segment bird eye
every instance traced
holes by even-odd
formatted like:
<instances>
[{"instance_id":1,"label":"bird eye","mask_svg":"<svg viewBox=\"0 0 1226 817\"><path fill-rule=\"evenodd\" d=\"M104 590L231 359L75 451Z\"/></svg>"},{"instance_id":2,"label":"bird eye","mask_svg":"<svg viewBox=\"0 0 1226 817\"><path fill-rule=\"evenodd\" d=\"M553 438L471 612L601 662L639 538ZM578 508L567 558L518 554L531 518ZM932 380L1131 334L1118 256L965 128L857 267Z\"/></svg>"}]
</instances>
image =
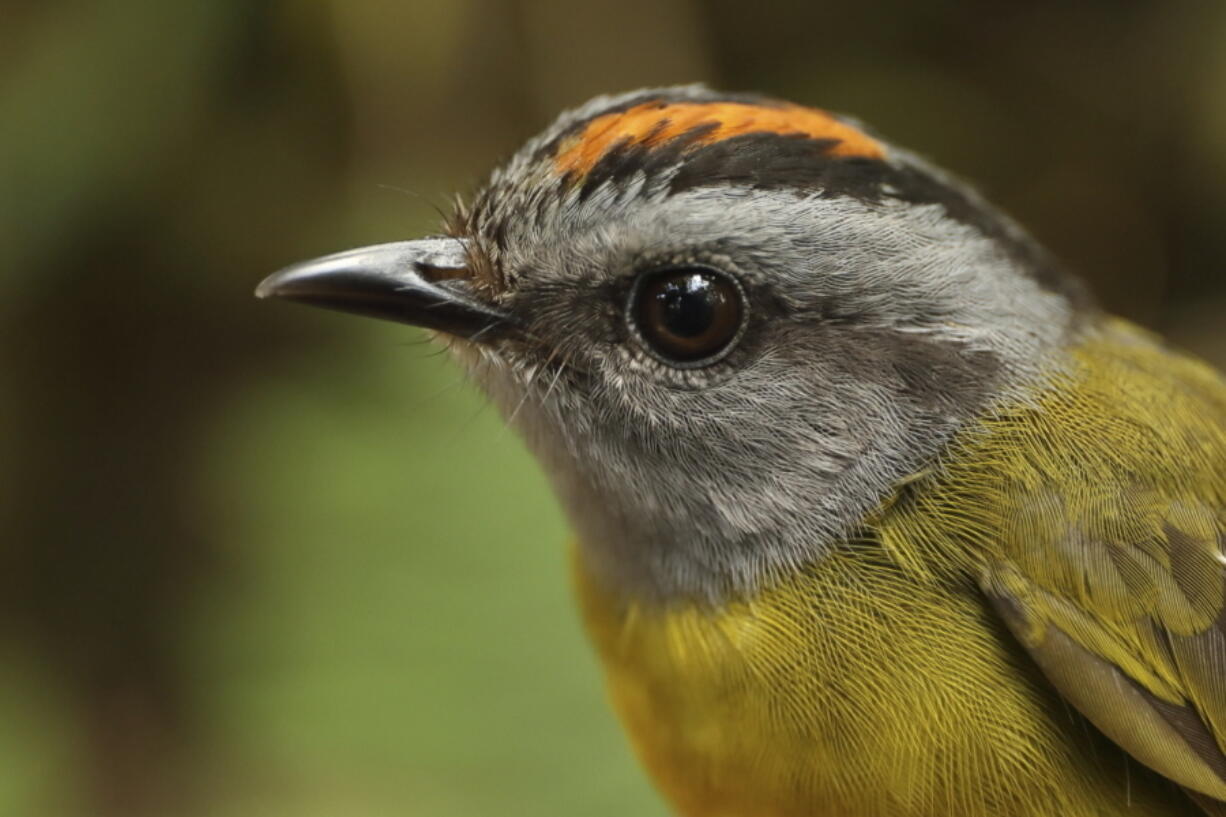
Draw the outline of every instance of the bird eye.
<instances>
[{"instance_id":1,"label":"bird eye","mask_svg":"<svg viewBox=\"0 0 1226 817\"><path fill-rule=\"evenodd\" d=\"M713 363L729 350L739 335L744 322L745 310L741 288L729 276L706 269L691 268L653 272L640 277L631 291L628 313L631 323L651 352L665 363L681 368L695 368Z\"/></svg>"}]
</instances>

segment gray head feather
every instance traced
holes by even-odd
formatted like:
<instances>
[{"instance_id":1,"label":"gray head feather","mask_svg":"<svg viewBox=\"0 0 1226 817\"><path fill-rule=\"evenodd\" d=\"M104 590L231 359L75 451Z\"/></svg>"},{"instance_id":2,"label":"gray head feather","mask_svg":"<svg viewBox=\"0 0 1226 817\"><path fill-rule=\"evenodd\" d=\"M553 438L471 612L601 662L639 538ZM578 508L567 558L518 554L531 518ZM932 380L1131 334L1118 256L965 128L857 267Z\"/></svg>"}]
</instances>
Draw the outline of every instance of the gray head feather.
<instances>
[{"instance_id":1,"label":"gray head feather","mask_svg":"<svg viewBox=\"0 0 1226 817\"><path fill-rule=\"evenodd\" d=\"M594 190L556 180L541 153L552 140L602 111L656 91L595 100L562 118L496 173L463 222L465 234L498 270L497 300L530 327L524 338L462 347L462 357L545 465L580 537L583 556L593 571L617 591L661 602L682 598L717 602L751 592L795 566L819 559L829 544L847 536L898 482L933 461L956 432L999 400L1023 394L1044 375L1073 324L1075 309L1064 291L1045 286L1033 267L1039 253L1017 252L1022 233L964 190L954 192L988 214L997 230L957 217L948 204L892 195L845 195L821 184L793 188L725 182L678 191L670 184L678 168L629 169ZM736 276L748 294L748 329L730 355L710 367L673 369L648 353L625 319L626 299L635 278L646 271L695 264ZM951 185L903 152L891 151L892 172L924 174L925 183ZM672 97L701 99L713 92L694 86L666 91Z\"/></svg>"}]
</instances>

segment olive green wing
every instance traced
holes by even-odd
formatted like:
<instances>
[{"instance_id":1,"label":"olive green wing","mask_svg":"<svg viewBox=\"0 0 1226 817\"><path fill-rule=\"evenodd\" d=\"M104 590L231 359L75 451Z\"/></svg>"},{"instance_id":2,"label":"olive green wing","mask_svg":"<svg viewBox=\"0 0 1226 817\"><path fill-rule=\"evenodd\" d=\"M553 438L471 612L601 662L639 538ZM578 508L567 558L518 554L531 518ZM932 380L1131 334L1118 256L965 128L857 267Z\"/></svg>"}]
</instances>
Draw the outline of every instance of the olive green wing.
<instances>
[{"instance_id":1,"label":"olive green wing","mask_svg":"<svg viewBox=\"0 0 1226 817\"><path fill-rule=\"evenodd\" d=\"M953 476L965 485L958 508L966 508L979 495L992 497L978 506L978 528L965 533L978 537L981 585L1008 626L1060 693L1096 726L1139 761L1187 789L1206 811L1226 816L1226 380L1208 366L1174 352L1153 337L1119 320L1106 320L1070 353L1068 369L1031 407L988 420L976 454L980 464Z\"/></svg>"},{"instance_id":2,"label":"olive green wing","mask_svg":"<svg viewBox=\"0 0 1226 817\"><path fill-rule=\"evenodd\" d=\"M1031 534L1012 542L986 564L981 585L1008 626L1060 693L1097 727L1139 761L1203 798L1196 798L1208 812L1226 814L1226 792L1226 542L1221 510L1187 497L1169 501L1154 490L1116 488L1109 484L1092 487L1071 504L1084 512L1089 501L1092 521L1070 522L1069 502L1061 502L1060 523L1042 519L1056 510L1031 497L1013 529ZM1064 527L1063 535L1054 535L1053 527Z\"/></svg>"},{"instance_id":3,"label":"olive green wing","mask_svg":"<svg viewBox=\"0 0 1226 817\"><path fill-rule=\"evenodd\" d=\"M1135 759L1187 789L1206 812L1226 816L1226 382L1213 368L1169 350L1158 340L1121 320L1103 319L1090 325L1037 393L993 410L951 446L942 462L900 489L901 500L886 503L872 530L901 566L922 575L938 575L952 566L975 575L1000 616L1063 697Z\"/></svg>"}]
</instances>

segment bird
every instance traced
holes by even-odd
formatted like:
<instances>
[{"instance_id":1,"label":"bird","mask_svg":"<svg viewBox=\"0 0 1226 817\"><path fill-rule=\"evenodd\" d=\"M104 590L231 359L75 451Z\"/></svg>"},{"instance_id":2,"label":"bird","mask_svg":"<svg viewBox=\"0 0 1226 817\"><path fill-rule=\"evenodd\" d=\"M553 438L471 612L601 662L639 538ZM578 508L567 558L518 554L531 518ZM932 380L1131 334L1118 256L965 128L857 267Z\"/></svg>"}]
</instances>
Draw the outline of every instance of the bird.
<instances>
[{"instance_id":1,"label":"bird","mask_svg":"<svg viewBox=\"0 0 1226 817\"><path fill-rule=\"evenodd\" d=\"M256 294L425 327L447 345L539 460L575 533L570 555L580 612L604 670L610 699L643 766L676 813L688 817L1159 817L1226 814L1226 381L1211 367L1100 307L1078 277L972 188L846 116L765 96L686 85L601 96L563 114L509 159L429 237L352 250L291 266L264 280Z\"/></svg>"}]
</instances>

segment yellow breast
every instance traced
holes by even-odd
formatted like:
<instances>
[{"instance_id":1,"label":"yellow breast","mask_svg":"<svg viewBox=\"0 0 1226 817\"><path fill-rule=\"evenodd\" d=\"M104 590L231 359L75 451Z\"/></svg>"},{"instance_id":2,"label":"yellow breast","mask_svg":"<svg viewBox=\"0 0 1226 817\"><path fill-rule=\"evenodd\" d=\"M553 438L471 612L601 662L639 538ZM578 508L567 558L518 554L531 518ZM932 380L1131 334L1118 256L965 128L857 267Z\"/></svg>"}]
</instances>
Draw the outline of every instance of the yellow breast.
<instances>
[{"instance_id":1,"label":"yellow breast","mask_svg":"<svg viewBox=\"0 0 1226 817\"><path fill-rule=\"evenodd\" d=\"M663 609L620 598L600 586L577 559L579 596L588 628L606 668L611 696L641 758L679 813L693 817L949 817L1071 817L1192 814L1167 784L1125 757L1062 703L979 597L972 555L941 557L953 548L940 540L951 527L964 535L956 506L917 517L917 503L903 501L867 521L865 540L845 542L805 569L770 586L755 598L712 608L690 604ZM1108 333L1080 352L1082 365L1090 366L1095 355L1112 355L1121 338ZM1134 337L1133 355L1148 355L1152 366L1192 365L1163 362L1161 352ZM1147 367L1115 367L1144 379ZM939 480L923 490L958 492ZM1153 389L1139 391L1152 403Z\"/></svg>"},{"instance_id":2,"label":"yellow breast","mask_svg":"<svg viewBox=\"0 0 1226 817\"><path fill-rule=\"evenodd\" d=\"M690 607L664 613L620 606L581 577L583 606L590 631L605 662L611 695L640 757L681 814L696 817L816 817L1032 815L1072 817L1121 813L1127 796L1125 762L1037 684L989 614L961 588L918 586L887 564L875 564L847 549L748 603L735 604L717 612ZM1145 802L1155 796L1138 780L1130 796L1139 816L1169 813Z\"/></svg>"}]
</instances>

